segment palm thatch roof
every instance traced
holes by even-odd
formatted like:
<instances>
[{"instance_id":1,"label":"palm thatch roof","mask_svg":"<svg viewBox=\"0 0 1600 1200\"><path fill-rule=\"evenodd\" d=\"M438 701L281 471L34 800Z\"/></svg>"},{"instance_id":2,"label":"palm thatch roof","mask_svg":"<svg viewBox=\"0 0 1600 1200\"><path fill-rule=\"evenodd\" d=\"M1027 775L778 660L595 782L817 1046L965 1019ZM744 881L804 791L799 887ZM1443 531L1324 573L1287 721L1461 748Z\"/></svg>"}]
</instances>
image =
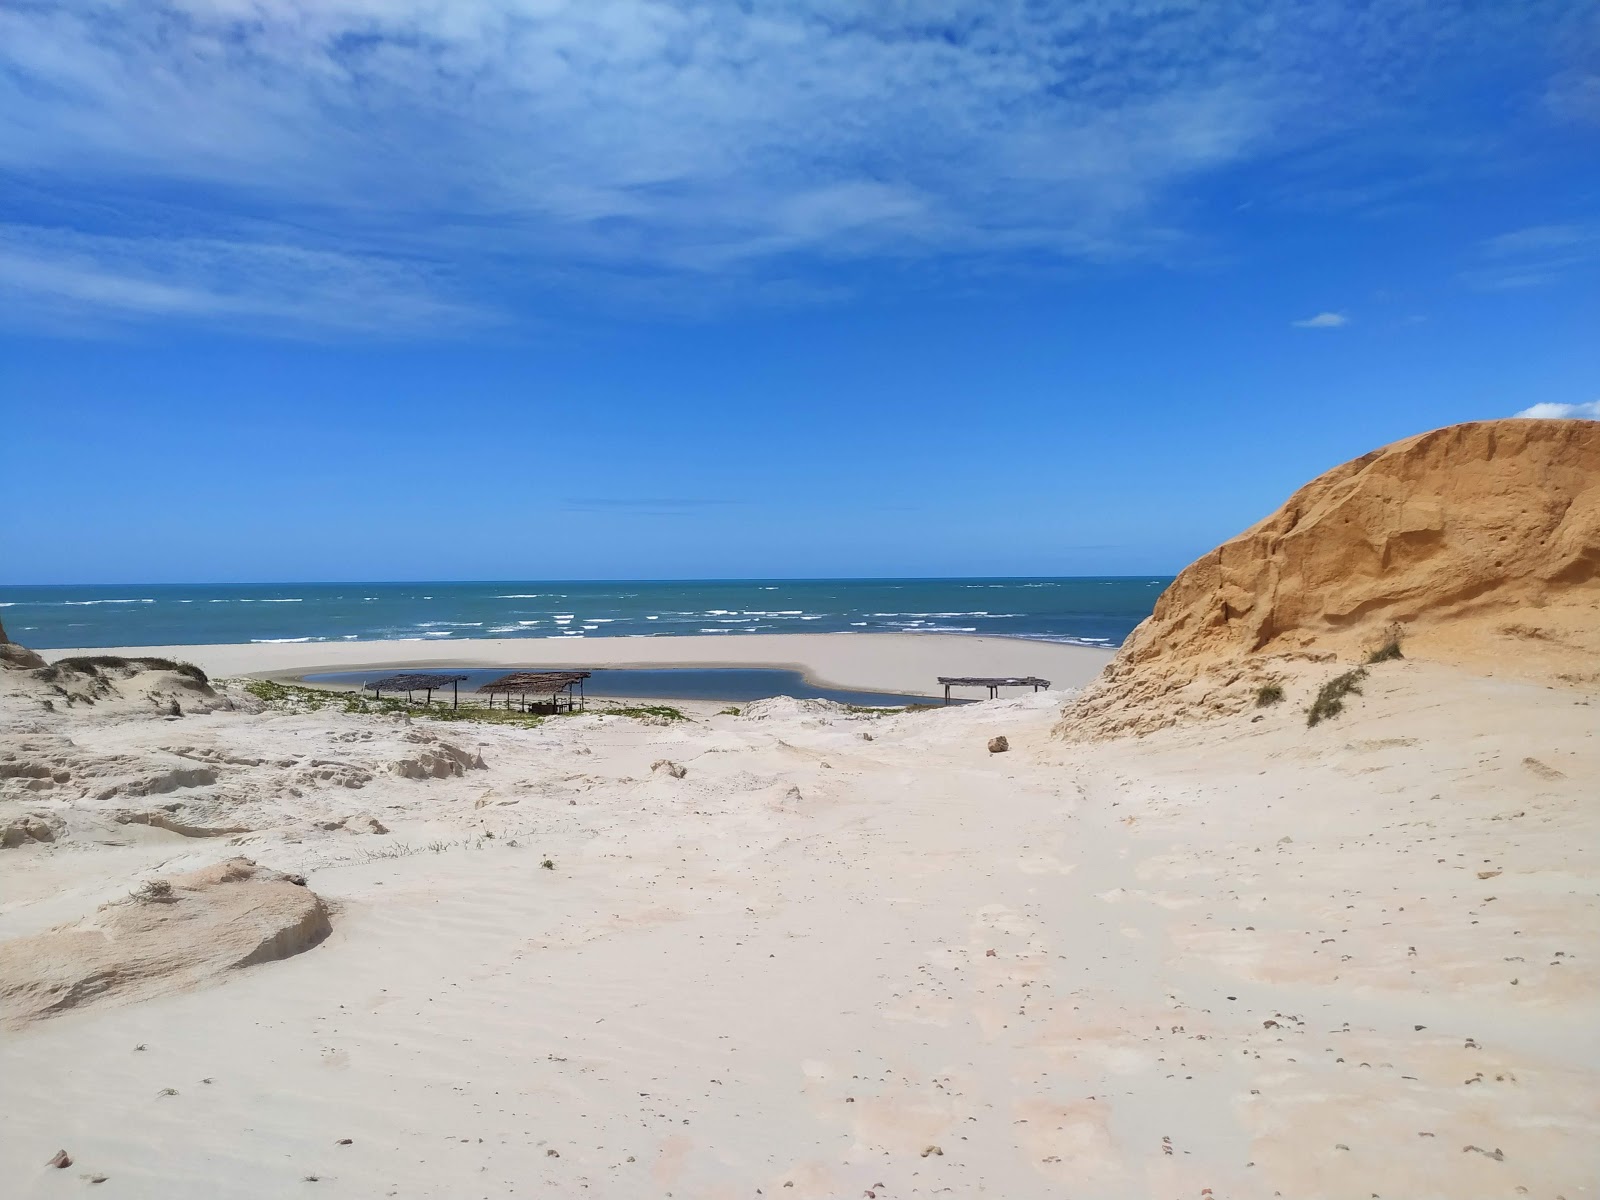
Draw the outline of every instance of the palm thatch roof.
<instances>
[{"instance_id":1,"label":"palm thatch roof","mask_svg":"<svg viewBox=\"0 0 1600 1200\"><path fill-rule=\"evenodd\" d=\"M462 674L401 673L367 682L363 686L376 692L387 691L400 691L433 690L466 680L469 676Z\"/></svg>"},{"instance_id":2,"label":"palm thatch roof","mask_svg":"<svg viewBox=\"0 0 1600 1200\"><path fill-rule=\"evenodd\" d=\"M589 677L591 673L587 671L545 671L541 672L513 672L482 685L475 690L480 694L501 692L543 695L551 695L571 687Z\"/></svg>"}]
</instances>

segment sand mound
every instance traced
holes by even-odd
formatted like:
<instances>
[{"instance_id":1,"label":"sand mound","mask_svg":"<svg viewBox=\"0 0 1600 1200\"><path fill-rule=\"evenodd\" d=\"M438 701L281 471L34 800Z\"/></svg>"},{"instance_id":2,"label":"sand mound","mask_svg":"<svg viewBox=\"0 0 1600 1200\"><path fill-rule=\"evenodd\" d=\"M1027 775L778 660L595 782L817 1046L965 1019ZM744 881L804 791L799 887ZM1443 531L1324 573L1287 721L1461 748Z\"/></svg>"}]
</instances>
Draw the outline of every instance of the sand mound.
<instances>
[{"instance_id":1,"label":"sand mound","mask_svg":"<svg viewBox=\"0 0 1600 1200\"><path fill-rule=\"evenodd\" d=\"M4 630L3 623L0 623L0 669L32 670L45 666L45 660L35 652L11 641Z\"/></svg>"},{"instance_id":2,"label":"sand mound","mask_svg":"<svg viewBox=\"0 0 1600 1200\"><path fill-rule=\"evenodd\" d=\"M258 867L250 859L236 858L168 881L152 881L128 900L109 905L87 920L41 934L0 943L0 1022L14 1026L97 1001L138 999L197 985L234 969L288 957L315 946L332 930L321 898L287 877Z\"/></svg>"},{"instance_id":3,"label":"sand mound","mask_svg":"<svg viewBox=\"0 0 1600 1200\"><path fill-rule=\"evenodd\" d=\"M824 699L804 699L785 696L777 696L751 702L742 707L739 714L743 719L755 721L785 721L803 717L824 718L843 716L849 713L848 707L837 702Z\"/></svg>"},{"instance_id":4,"label":"sand mound","mask_svg":"<svg viewBox=\"0 0 1600 1200\"><path fill-rule=\"evenodd\" d=\"M462 776L467 771L487 768L480 751L465 750L421 732L413 732L410 740L426 742L424 749L391 762L389 768L392 773L407 779L438 779ZM344 786L358 787L362 785L342 781Z\"/></svg>"},{"instance_id":5,"label":"sand mound","mask_svg":"<svg viewBox=\"0 0 1600 1200\"><path fill-rule=\"evenodd\" d=\"M1185 716L1236 710L1272 672L1272 658L1360 660L1400 624L1406 656L1580 684L1600 679L1600 422L1504 419L1451 426L1397 442L1331 470L1297 491L1276 513L1193 563L1178 576L1096 683L1066 712L1061 732L1093 736L1159 728Z\"/></svg>"}]
</instances>

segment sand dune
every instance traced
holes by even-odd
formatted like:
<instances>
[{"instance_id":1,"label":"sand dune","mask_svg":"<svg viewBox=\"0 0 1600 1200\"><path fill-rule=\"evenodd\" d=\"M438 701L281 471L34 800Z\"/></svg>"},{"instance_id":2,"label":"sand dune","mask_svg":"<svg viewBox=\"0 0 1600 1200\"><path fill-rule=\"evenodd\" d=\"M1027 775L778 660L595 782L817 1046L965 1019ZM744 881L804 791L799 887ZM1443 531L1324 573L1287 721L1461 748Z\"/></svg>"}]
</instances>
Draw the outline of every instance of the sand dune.
<instances>
[{"instance_id":1,"label":"sand dune","mask_svg":"<svg viewBox=\"0 0 1600 1200\"><path fill-rule=\"evenodd\" d=\"M244 697L193 717L74 704L50 717L0 704L9 746L41 722L87 761L200 765L212 773L146 799L248 827L217 838L113 821L74 776L36 792L10 776L1 806L37 808L61 819L58 836L0 852L0 950L29 965L48 931L139 909L125 898L145 880L219 868L238 855L309 883L272 885L328 904L332 931L310 952L250 967L220 938L150 993L127 992L14 1029L0 1047L9 1118L0 1128L0 1173L19 1196L55 1194L67 1178L106 1176L106 1194L214 1197L552 1194L610 1196L1062 1195L1267 1197L1581 1195L1600 1169L1596 860L1594 697L1405 660L1381 665L1338 721L1307 730L1301 691L1279 706L1133 740L1069 744L1051 736L1062 694L874 718L817 702L778 701L664 726L593 714L518 728L320 712L249 711ZM412 779L389 765L442 738L473 766ZM44 1164L62 1147L75 1161L64 1173Z\"/></svg>"},{"instance_id":2,"label":"sand dune","mask_svg":"<svg viewBox=\"0 0 1600 1200\"><path fill-rule=\"evenodd\" d=\"M1503 420L1456 425L1409 438L1339 466L1296 491L1274 514L1187 566L1158 600L1153 614L1132 633L1105 673L1068 714L1061 731L1073 737L1139 732L1247 707L1259 686L1302 677L1309 664L1356 664L1397 635L1407 655L1479 671L1591 688L1600 683L1600 423L1578 420Z\"/></svg>"}]
</instances>

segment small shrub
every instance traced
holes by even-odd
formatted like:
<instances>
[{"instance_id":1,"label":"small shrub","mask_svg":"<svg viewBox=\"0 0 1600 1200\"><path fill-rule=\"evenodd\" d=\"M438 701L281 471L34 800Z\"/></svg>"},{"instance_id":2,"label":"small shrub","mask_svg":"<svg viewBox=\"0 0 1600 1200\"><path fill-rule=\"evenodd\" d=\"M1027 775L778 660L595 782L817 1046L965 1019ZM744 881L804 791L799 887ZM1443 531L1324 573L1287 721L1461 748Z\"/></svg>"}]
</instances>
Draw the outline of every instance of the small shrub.
<instances>
[{"instance_id":1,"label":"small shrub","mask_svg":"<svg viewBox=\"0 0 1600 1200\"><path fill-rule=\"evenodd\" d=\"M555 864L553 860L549 858L544 858L540 864L542 869L549 870L554 870Z\"/></svg>"},{"instance_id":2,"label":"small shrub","mask_svg":"<svg viewBox=\"0 0 1600 1200\"><path fill-rule=\"evenodd\" d=\"M160 878L148 880L132 893L133 897L140 902L153 903L161 903L170 902L174 897L174 889L170 881Z\"/></svg>"},{"instance_id":3,"label":"small shrub","mask_svg":"<svg viewBox=\"0 0 1600 1200\"><path fill-rule=\"evenodd\" d=\"M1256 690L1255 697L1256 707L1263 708L1280 703L1284 698L1284 690L1280 684L1274 682L1263 685Z\"/></svg>"},{"instance_id":4,"label":"small shrub","mask_svg":"<svg viewBox=\"0 0 1600 1200\"><path fill-rule=\"evenodd\" d=\"M1375 664L1404 658L1401 648L1404 627L1396 623L1387 628L1383 643L1369 654L1366 660L1368 664Z\"/></svg>"},{"instance_id":5,"label":"small shrub","mask_svg":"<svg viewBox=\"0 0 1600 1200\"><path fill-rule=\"evenodd\" d=\"M718 715L738 717L742 710L737 706L730 706L718 711Z\"/></svg>"},{"instance_id":6,"label":"small shrub","mask_svg":"<svg viewBox=\"0 0 1600 1200\"><path fill-rule=\"evenodd\" d=\"M209 684L209 679L205 671L193 663L154 657L137 658L132 661L147 670L161 670L185 676L200 684Z\"/></svg>"},{"instance_id":7,"label":"small shrub","mask_svg":"<svg viewBox=\"0 0 1600 1200\"><path fill-rule=\"evenodd\" d=\"M1362 695L1360 685L1367 675L1366 669L1358 667L1333 678L1323 685L1307 712L1307 725L1312 728L1322 721L1338 715L1343 711L1345 697L1352 694Z\"/></svg>"}]
</instances>

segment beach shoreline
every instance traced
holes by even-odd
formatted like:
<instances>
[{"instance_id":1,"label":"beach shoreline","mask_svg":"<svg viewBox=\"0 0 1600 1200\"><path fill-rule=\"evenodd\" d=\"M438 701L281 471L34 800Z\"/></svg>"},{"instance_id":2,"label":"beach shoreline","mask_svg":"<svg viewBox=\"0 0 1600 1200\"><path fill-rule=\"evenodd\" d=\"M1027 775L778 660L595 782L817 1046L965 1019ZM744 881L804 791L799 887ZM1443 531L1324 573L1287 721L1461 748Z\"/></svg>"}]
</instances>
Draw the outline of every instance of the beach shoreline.
<instances>
[{"instance_id":1,"label":"beach shoreline","mask_svg":"<svg viewBox=\"0 0 1600 1200\"><path fill-rule=\"evenodd\" d=\"M214 677L248 676L296 683L310 673L452 666L467 668L771 668L795 670L816 686L934 696L940 693L937 676L1040 676L1057 689L1079 689L1100 673L1114 650L1027 639L949 634L879 633L810 633L651 637L574 637L222 644L76 648L42 651L47 660L86 655L169 658L194 663Z\"/></svg>"}]
</instances>

